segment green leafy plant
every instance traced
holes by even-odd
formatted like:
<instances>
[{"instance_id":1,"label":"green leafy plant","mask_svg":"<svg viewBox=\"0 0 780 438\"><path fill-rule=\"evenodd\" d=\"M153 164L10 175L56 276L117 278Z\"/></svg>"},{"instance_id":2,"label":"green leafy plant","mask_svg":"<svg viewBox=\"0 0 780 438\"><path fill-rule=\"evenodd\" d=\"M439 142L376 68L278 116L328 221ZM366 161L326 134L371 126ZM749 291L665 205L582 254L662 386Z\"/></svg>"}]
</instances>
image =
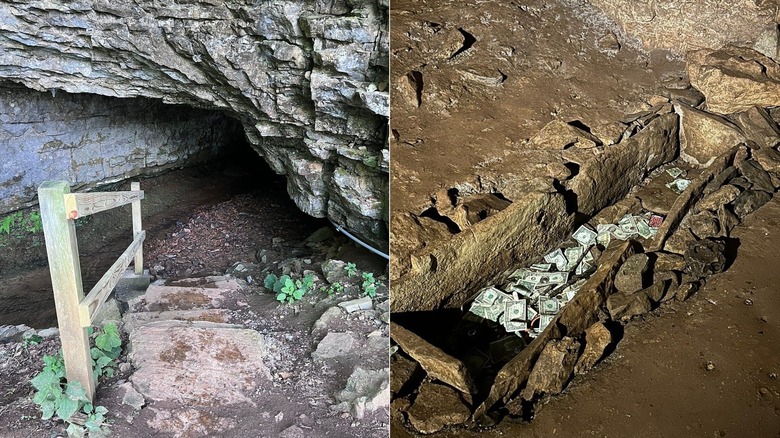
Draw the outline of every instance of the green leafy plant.
<instances>
[{"instance_id":1,"label":"green leafy plant","mask_svg":"<svg viewBox=\"0 0 780 438\"><path fill-rule=\"evenodd\" d=\"M328 286L322 286L320 290L327 293L328 295L332 295L336 293L343 293L345 289L344 285L338 282L336 282Z\"/></svg>"},{"instance_id":2,"label":"green leafy plant","mask_svg":"<svg viewBox=\"0 0 780 438\"><path fill-rule=\"evenodd\" d=\"M14 224L21 216L21 212L17 212L6 216L0 222L0 234L6 233L10 235L11 231L11 228Z\"/></svg>"},{"instance_id":3,"label":"green leafy plant","mask_svg":"<svg viewBox=\"0 0 780 438\"><path fill-rule=\"evenodd\" d=\"M93 367L95 379L105 375L109 377L113 376L117 359L121 353L121 339L116 325L112 323L108 323L103 328L103 332L95 338L95 347L91 348L90 352L93 363Z\"/></svg>"},{"instance_id":4,"label":"green leafy plant","mask_svg":"<svg viewBox=\"0 0 780 438\"><path fill-rule=\"evenodd\" d=\"M27 349L33 345L37 345L41 343L43 339L41 336L37 335L32 335L25 338L24 339L22 343L22 348Z\"/></svg>"},{"instance_id":5,"label":"green leafy plant","mask_svg":"<svg viewBox=\"0 0 780 438\"><path fill-rule=\"evenodd\" d=\"M27 225L26 230L31 233L38 233L43 230L42 219L39 211L31 211L27 219Z\"/></svg>"},{"instance_id":6,"label":"green leafy plant","mask_svg":"<svg viewBox=\"0 0 780 438\"><path fill-rule=\"evenodd\" d=\"M92 405L86 395L86 391L79 382L67 382L65 376L65 366L61 350L56 356L47 355L43 357L44 369L30 381L36 391L33 401L40 406L43 420L52 418L55 414L69 424L67 430L69 437L82 437L99 438L106 437L109 432L104 418L108 411L105 407ZM112 376L117 359L121 353L121 339L116 325L109 323L104 326L102 332L95 337L95 346L91 350L92 360L96 378L106 375ZM79 410L86 416L85 420L74 416Z\"/></svg>"},{"instance_id":7,"label":"green leafy plant","mask_svg":"<svg viewBox=\"0 0 780 438\"><path fill-rule=\"evenodd\" d=\"M364 295L366 295L372 298L376 295L376 290L382 284L375 280L373 273L367 272L363 272L362 275L363 282L362 285Z\"/></svg>"},{"instance_id":8,"label":"green leafy plant","mask_svg":"<svg viewBox=\"0 0 780 438\"><path fill-rule=\"evenodd\" d=\"M32 210L26 218L22 211L18 211L6 216L0 221L0 234L11 234L13 230L19 230L35 234L40 233L43 229L40 212Z\"/></svg>"},{"instance_id":9,"label":"green leafy plant","mask_svg":"<svg viewBox=\"0 0 780 438\"><path fill-rule=\"evenodd\" d=\"M353 277L357 275L357 271L358 271L355 263L347 263L347 264L344 268L344 269L347 273L349 277Z\"/></svg>"},{"instance_id":10,"label":"green leafy plant","mask_svg":"<svg viewBox=\"0 0 780 438\"><path fill-rule=\"evenodd\" d=\"M301 279L293 279L288 275L283 275L277 278L275 274L269 274L266 278L264 282L265 287L277 294L276 299L281 302L293 303L303 298L304 295L313 288L314 283L314 279L313 275L307 275Z\"/></svg>"}]
</instances>

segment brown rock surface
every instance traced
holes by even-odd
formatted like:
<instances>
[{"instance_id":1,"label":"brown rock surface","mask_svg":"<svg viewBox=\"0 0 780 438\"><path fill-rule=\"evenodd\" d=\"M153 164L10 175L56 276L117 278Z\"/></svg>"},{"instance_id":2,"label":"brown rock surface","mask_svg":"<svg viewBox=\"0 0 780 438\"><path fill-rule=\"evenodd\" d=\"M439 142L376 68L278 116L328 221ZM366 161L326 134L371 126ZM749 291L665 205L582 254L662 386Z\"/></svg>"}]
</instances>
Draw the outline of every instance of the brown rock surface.
<instances>
[{"instance_id":1,"label":"brown rock surface","mask_svg":"<svg viewBox=\"0 0 780 438\"><path fill-rule=\"evenodd\" d=\"M569 124L559 120L554 120L549 123L533 137L530 140L530 146L534 148L560 150L570 147L585 148L590 148L595 147L601 143L596 137L589 133Z\"/></svg>"},{"instance_id":2,"label":"brown rock surface","mask_svg":"<svg viewBox=\"0 0 780 438\"><path fill-rule=\"evenodd\" d=\"M440 349L432 345L412 332L397 324L391 322L391 337L407 354L417 361L430 377L451 385L463 393L471 394L473 387L473 383L467 369L461 361L447 354Z\"/></svg>"},{"instance_id":3,"label":"brown rock surface","mask_svg":"<svg viewBox=\"0 0 780 438\"><path fill-rule=\"evenodd\" d=\"M776 147L780 141L780 129L767 111L759 107L753 107L746 111L732 116L732 118L741 129L747 139L754 141L760 149Z\"/></svg>"},{"instance_id":4,"label":"brown rock surface","mask_svg":"<svg viewBox=\"0 0 780 438\"><path fill-rule=\"evenodd\" d=\"M457 391L447 386L425 381L421 386L417 397L408 412L409 423L419 432L425 434L431 434L451 425L462 424L469 418L471 412L462 399Z\"/></svg>"},{"instance_id":5,"label":"brown rock surface","mask_svg":"<svg viewBox=\"0 0 780 438\"><path fill-rule=\"evenodd\" d=\"M575 365L574 372L577 374L583 374L590 370L603 356L606 349L612 342L612 334L602 322L598 322L587 328L585 334L585 346L582 354Z\"/></svg>"},{"instance_id":6,"label":"brown rock surface","mask_svg":"<svg viewBox=\"0 0 780 438\"><path fill-rule=\"evenodd\" d=\"M655 168L674 159L678 153L677 132L677 115L667 114L657 118L636 135L615 145L604 147L598 158L582 164L579 174L570 181L569 187L577 196L577 211L587 214L592 214L624 197L635 186L640 182ZM614 175L622 175L616 179Z\"/></svg>"},{"instance_id":7,"label":"brown rock surface","mask_svg":"<svg viewBox=\"0 0 780 438\"><path fill-rule=\"evenodd\" d=\"M620 242L616 241L602 254L602 261L596 271L570 302L563 308L556 320L522 351L499 370L489 394L485 401L477 407L474 416L478 417L500 401L508 402L510 396L516 392L529 376L535 360L549 341L562 338L560 326L564 327L568 336L579 336L590 326L599 320L604 305L608 295L614 292L614 277L622 262L639 250L639 245L633 241Z\"/></svg>"},{"instance_id":8,"label":"brown rock surface","mask_svg":"<svg viewBox=\"0 0 780 438\"><path fill-rule=\"evenodd\" d=\"M528 378L528 382L522 393L522 397L527 400L532 400L536 394L558 394L563 390L573 374L580 348L580 342L569 336L559 340L552 340L545 346Z\"/></svg>"},{"instance_id":9,"label":"brown rock surface","mask_svg":"<svg viewBox=\"0 0 780 438\"><path fill-rule=\"evenodd\" d=\"M761 8L752 0L721 0L702 2L692 2L684 0L668 0L648 2L640 2L628 0L591 0L592 3L603 10L621 26L627 34L640 40L646 49L668 49L679 55L684 55L687 51L699 48L709 48L716 49L728 43L738 43L742 45L751 45L760 39L763 30L773 23L774 17L771 8Z\"/></svg>"},{"instance_id":10,"label":"brown rock surface","mask_svg":"<svg viewBox=\"0 0 780 438\"><path fill-rule=\"evenodd\" d=\"M687 162L695 166L708 167L716 157L726 152L746 139L737 126L726 119L716 115L677 103L675 110L680 116L681 123L680 136L680 156Z\"/></svg>"},{"instance_id":11,"label":"brown rock surface","mask_svg":"<svg viewBox=\"0 0 780 438\"><path fill-rule=\"evenodd\" d=\"M720 114L730 114L748 110L755 106L764 107L780 106L780 65L771 59L754 50L742 47L725 47L717 51L704 50L692 52L688 55L688 72L691 83L705 95L707 110Z\"/></svg>"},{"instance_id":12,"label":"brown rock surface","mask_svg":"<svg viewBox=\"0 0 780 438\"><path fill-rule=\"evenodd\" d=\"M647 254L635 254L627 259L621 266L615 277L614 284L616 289L622 292L630 294L643 289L646 281L645 275L649 268L650 264L650 260Z\"/></svg>"},{"instance_id":13,"label":"brown rock surface","mask_svg":"<svg viewBox=\"0 0 780 438\"><path fill-rule=\"evenodd\" d=\"M513 201L513 203L499 213L489 217L470 227L467 232L456 233L449 238L434 242L410 255L410 270L396 278L391 272L392 289L390 309L394 312L430 310L442 307L458 307L478 289L494 280L512 265L529 262L565 238L571 231L573 216L567 212L567 207L563 196L559 194L534 192ZM393 229L393 235L402 234L403 229Z\"/></svg>"},{"instance_id":14,"label":"brown rock surface","mask_svg":"<svg viewBox=\"0 0 780 438\"><path fill-rule=\"evenodd\" d=\"M699 209L704 210L717 211L720 206L732 202L740 194L740 189L735 186L728 184L705 196L697 205Z\"/></svg>"}]
</instances>

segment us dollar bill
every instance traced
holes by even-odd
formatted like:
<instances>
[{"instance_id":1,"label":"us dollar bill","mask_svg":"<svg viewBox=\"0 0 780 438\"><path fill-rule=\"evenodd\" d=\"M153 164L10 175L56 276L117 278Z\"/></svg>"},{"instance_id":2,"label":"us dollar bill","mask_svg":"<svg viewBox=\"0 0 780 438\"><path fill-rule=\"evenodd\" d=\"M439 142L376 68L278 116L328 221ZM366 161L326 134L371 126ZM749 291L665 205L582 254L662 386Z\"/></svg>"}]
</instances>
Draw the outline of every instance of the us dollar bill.
<instances>
[{"instance_id":1,"label":"us dollar bill","mask_svg":"<svg viewBox=\"0 0 780 438\"><path fill-rule=\"evenodd\" d=\"M568 263L568 262L562 250L559 248L544 256L545 261L555 265L559 271L563 271Z\"/></svg>"},{"instance_id":2,"label":"us dollar bill","mask_svg":"<svg viewBox=\"0 0 780 438\"><path fill-rule=\"evenodd\" d=\"M582 225L574 232L573 237L582 246L586 247L595 244L598 233L590 228L586 225Z\"/></svg>"},{"instance_id":3,"label":"us dollar bill","mask_svg":"<svg viewBox=\"0 0 780 438\"><path fill-rule=\"evenodd\" d=\"M510 302L505 303L505 309L504 314L507 321L514 321L512 320L521 321L526 319L527 313L527 303L525 299L521 300Z\"/></svg>"}]
</instances>

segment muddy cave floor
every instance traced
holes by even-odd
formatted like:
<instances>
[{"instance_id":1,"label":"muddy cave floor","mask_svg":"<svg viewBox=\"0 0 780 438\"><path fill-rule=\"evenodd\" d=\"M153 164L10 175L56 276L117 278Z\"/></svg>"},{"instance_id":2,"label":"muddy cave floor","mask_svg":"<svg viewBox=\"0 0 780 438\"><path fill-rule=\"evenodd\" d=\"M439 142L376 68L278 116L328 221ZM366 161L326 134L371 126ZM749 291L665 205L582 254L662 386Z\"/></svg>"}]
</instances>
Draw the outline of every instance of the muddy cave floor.
<instances>
[{"instance_id":1,"label":"muddy cave floor","mask_svg":"<svg viewBox=\"0 0 780 438\"><path fill-rule=\"evenodd\" d=\"M318 290L298 304L282 306L260 286L267 271L278 273L286 265L294 271L313 270L322 280L315 285L325 284L320 265L330 258L354 262L361 271L370 272L386 284L386 262L339 235L326 236L321 242L306 244L305 240L329 224L325 221L314 219L300 212L287 195L284 180L269 171L257 172L243 160L226 160L203 166L176 170L140 182L147 195L143 202L144 226L149 236L145 245L145 264L157 279L166 281L230 273L240 279L253 278L243 291L248 307L232 313L230 321L263 334L268 352L265 364L274 376L249 397L255 405L198 408L198 416L180 436L201 436L201 431L220 436L275 436L287 429L325 436L387 436L389 417L386 409L367 413L362 420L332 409L334 394L342 390L355 366L379 370L387 368L387 350L357 349L335 363L324 364L311 359L323 333L312 334L312 326L322 314L339 302L360 296L359 280L343 278L347 291L330 297ZM49 275L40 235L6 236L0 271L4 308L0 309L0 324L25 324L37 328L56 326ZM42 356L59 350L58 337L24 348L18 341L0 345L0 437L65 437L63 422L41 421L39 409L31 402L33 391L28 382L42 368ZM77 227L85 289L89 288L130 242L130 210L121 208L97 215ZM96 402L107 407L113 436L166 436L148 425L158 415L145 408L138 413L122 402L122 394L117 389L133 372L124 364L115 377L100 383ZM329 323L328 329L364 336L373 332L386 340L387 327L373 310L344 314ZM387 287L378 289L374 307L387 300ZM105 190L120 190L130 183L120 183ZM124 352L119 363L129 361ZM244 269L234 269L238 261ZM219 424L233 424L226 429Z\"/></svg>"},{"instance_id":2,"label":"muddy cave floor","mask_svg":"<svg viewBox=\"0 0 780 438\"><path fill-rule=\"evenodd\" d=\"M740 243L736 259L726 272L716 275L690 300L661 307L627 325L616 350L588 374L577 376L562 394L537 405L532 422L522 422L506 419L492 429L482 430L451 428L433 436L464 437L523 436L532 437L580 437L587 436L610 437L780 437L780 382L776 379L780 368L780 292L780 274L775 265L780 252L780 199L776 197L756 212L734 231ZM391 427L393 438L418 436L404 427L394 412Z\"/></svg>"}]
</instances>

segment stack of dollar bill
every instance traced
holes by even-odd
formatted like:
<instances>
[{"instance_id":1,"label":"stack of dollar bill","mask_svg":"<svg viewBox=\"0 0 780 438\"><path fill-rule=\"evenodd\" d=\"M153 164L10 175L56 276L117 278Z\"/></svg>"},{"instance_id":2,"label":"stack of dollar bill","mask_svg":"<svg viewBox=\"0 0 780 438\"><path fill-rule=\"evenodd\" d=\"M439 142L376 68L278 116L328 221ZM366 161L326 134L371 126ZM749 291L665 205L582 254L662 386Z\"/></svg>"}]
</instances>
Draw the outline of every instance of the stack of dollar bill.
<instances>
[{"instance_id":1,"label":"stack of dollar bill","mask_svg":"<svg viewBox=\"0 0 780 438\"><path fill-rule=\"evenodd\" d=\"M646 239L653 238L663 221L663 217L649 213L637 215L626 214L617 224L600 224L594 229L587 225L581 226L573 233L571 246L558 248L546 255L543 262L515 270L502 290L494 286L487 287L478 292L471 305L470 312L482 318L500 323L507 332L515 333L519 336L525 333L532 337L538 336L550 323L558 312L573 298L595 269L592 251L593 247L599 245L607 247L612 239L626 240L639 236Z\"/></svg>"}]
</instances>

